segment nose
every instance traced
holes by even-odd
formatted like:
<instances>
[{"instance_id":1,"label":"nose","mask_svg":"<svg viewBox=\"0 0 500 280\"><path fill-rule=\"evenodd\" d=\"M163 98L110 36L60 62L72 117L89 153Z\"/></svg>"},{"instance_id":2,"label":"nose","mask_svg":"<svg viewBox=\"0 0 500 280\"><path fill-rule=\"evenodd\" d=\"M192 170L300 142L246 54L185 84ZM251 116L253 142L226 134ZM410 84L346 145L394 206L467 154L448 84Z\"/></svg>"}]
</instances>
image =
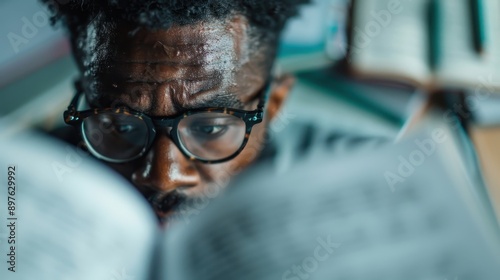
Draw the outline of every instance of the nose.
<instances>
[{"instance_id":1,"label":"nose","mask_svg":"<svg viewBox=\"0 0 500 280\"><path fill-rule=\"evenodd\" d=\"M164 135L158 135L150 150L136 170L132 173L132 181L143 194L162 192L169 192L181 188L189 188L194 187L200 184L200 174L192 162L184 156L171 139Z\"/></svg>"}]
</instances>

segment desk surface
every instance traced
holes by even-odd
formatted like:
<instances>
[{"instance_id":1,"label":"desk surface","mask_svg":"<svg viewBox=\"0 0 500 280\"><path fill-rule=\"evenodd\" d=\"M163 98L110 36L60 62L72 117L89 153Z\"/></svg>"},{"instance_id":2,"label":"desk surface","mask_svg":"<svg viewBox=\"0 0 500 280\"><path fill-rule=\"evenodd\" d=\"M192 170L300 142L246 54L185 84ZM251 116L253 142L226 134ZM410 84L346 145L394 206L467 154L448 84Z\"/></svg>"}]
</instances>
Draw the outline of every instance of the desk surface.
<instances>
[{"instance_id":1,"label":"desk surface","mask_svg":"<svg viewBox=\"0 0 500 280\"><path fill-rule=\"evenodd\" d=\"M471 137L474 142L476 149L487 185L488 191L495 209L498 218L500 215L500 172L499 168L500 162L500 126L494 127L471 127Z\"/></svg>"}]
</instances>

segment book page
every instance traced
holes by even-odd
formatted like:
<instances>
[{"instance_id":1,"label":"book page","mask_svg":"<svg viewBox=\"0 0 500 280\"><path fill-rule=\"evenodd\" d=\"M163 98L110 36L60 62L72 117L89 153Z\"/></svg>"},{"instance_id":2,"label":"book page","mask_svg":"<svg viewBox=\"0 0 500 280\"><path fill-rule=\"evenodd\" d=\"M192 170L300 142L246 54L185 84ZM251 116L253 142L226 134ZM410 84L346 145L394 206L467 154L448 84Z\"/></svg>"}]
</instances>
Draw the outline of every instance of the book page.
<instances>
[{"instance_id":1,"label":"book page","mask_svg":"<svg viewBox=\"0 0 500 280\"><path fill-rule=\"evenodd\" d=\"M419 83L426 83L430 77L427 24L426 19L426 1L396 0L354 0L354 19L351 31L350 56L349 60L354 70L369 75L390 79L401 79Z\"/></svg>"},{"instance_id":2,"label":"book page","mask_svg":"<svg viewBox=\"0 0 500 280\"><path fill-rule=\"evenodd\" d=\"M463 165L456 162L459 157L451 129L436 127L413 136L401 145L381 150L377 153L347 160L333 161L325 151L324 157L300 164L291 172L281 177L268 175L264 168L244 177L222 198L212 202L202 214L190 224L171 229L166 235L161 279L318 279L373 280L377 279L454 280L469 279L496 280L500 274L499 241L497 227L471 194L473 190L464 174Z\"/></svg>"},{"instance_id":3,"label":"book page","mask_svg":"<svg viewBox=\"0 0 500 280\"><path fill-rule=\"evenodd\" d=\"M474 31L472 18L472 11L469 0L441 0L442 10L442 40L441 51L442 55L441 62L436 72L439 83L443 85L461 85L473 88L477 86L482 86L500 88L500 18L499 14L500 8L500 1L494 0L483 0L484 5L483 18L486 24L486 32L485 49L483 54L478 53L474 46Z\"/></svg>"},{"instance_id":4,"label":"book page","mask_svg":"<svg viewBox=\"0 0 500 280\"><path fill-rule=\"evenodd\" d=\"M157 236L157 225L153 214L140 196L122 179L97 162L91 160L82 151L63 143L54 143L34 133L10 136L6 127L2 126L3 133L0 142L0 224L0 279L36 279L41 280L70 279L135 280L148 279L150 272L150 265Z\"/></svg>"}]
</instances>

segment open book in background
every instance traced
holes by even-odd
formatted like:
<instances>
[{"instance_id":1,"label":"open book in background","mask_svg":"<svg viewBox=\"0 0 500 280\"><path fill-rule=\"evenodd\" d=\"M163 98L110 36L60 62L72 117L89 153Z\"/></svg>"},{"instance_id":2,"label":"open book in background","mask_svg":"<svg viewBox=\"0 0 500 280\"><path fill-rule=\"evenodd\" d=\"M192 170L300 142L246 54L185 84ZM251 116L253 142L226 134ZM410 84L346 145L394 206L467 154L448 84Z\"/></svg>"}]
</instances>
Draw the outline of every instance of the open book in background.
<instances>
[{"instance_id":1,"label":"open book in background","mask_svg":"<svg viewBox=\"0 0 500 280\"><path fill-rule=\"evenodd\" d=\"M5 227L0 227L0 252L3 260L0 266L0 279L91 279L95 280L198 279L390 279L453 279L494 280L500 275L500 239L496 222L487 200L467 177L454 128L430 126L402 144L385 148L374 153L333 160L326 151L320 156L301 162L287 174L277 176L264 164L235 181L227 192L210 201L200 214L172 224L166 233L158 234L158 226L144 199L120 178L110 174L106 168L78 154L68 146L59 146L33 134L10 135L3 133L0 143L1 165L15 164L18 171L16 178L16 272L8 271L6 240L10 234ZM62 174L54 171L54 165L69 168L70 172ZM0 219L7 222L7 212L5 208L0 211ZM0 197L5 201L7 188L1 188Z\"/></svg>"},{"instance_id":2,"label":"open book in background","mask_svg":"<svg viewBox=\"0 0 500 280\"><path fill-rule=\"evenodd\" d=\"M407 0L353 0L352 24L350 32L351 36L349 47L349 60L351 68L355 73L386 79L405 81L424 88L441 87L462 87L475 88L479 86L500 89L500 15L500 1L494 0L421 0L417 1ZM479 2L479 10L472 7ZM477 46L480 41L482 47Z\"/></svg>"}]
</instances>

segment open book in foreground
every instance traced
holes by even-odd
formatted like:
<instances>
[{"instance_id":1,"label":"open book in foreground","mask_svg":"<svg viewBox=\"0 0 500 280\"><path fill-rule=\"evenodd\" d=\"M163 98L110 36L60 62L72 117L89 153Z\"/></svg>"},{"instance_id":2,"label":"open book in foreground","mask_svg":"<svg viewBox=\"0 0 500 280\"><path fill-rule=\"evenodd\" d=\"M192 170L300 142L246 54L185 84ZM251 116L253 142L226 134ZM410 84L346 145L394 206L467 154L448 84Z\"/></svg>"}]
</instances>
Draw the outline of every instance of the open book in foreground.
<instances>
[{"instance_id":1,"label":"open book in foreground","mask_svg":"<svg viewBox=\"0 0 500 280\"><path fill-rule=\"evenodd\" d=\"M102 167L84 158L76 161L70 148L60 148L32 134L0 139L2 182L6 182L7 166L16 165L15 228L14 233L5 226L0 227L0 252L3 260L0 266L0 279L134 279L218 279L404 279L441 280L448 279L495 280L500 274L500 235L488 202L467 177L453 128L437 126L423 130L405 143L353 158L331 159L326 151L323 156L300 163L288 174L277 176L266 166L259 167L240 177L228 191L210 201L203 211L186 223L181 220L164 232L160 231L146 203L131 187ZM72 170L60 179L53 171L54 163L66 164ZM9 264L11 249L7 242L12 235L16 241L14 262ZM0 220L8 225L6 203L1 203ZM0 192L3 202L8 195L5 183ZM8 269L15 265L15 273Z\"/></svg>"},{"instance_id":2,"label":"open book in foreground","mask_svg":"<svg viewBox=\"0 0 500 280\"><path fill-rule=\"evenodd\" d=\"M463 87L475 89L481 87L500 89L500 15L500 1L492 0L353 0L352 25L350 30L349 59L352 70L359 74L408 82L424 88L441 87Z\"/></svg>"}]
</instances>

